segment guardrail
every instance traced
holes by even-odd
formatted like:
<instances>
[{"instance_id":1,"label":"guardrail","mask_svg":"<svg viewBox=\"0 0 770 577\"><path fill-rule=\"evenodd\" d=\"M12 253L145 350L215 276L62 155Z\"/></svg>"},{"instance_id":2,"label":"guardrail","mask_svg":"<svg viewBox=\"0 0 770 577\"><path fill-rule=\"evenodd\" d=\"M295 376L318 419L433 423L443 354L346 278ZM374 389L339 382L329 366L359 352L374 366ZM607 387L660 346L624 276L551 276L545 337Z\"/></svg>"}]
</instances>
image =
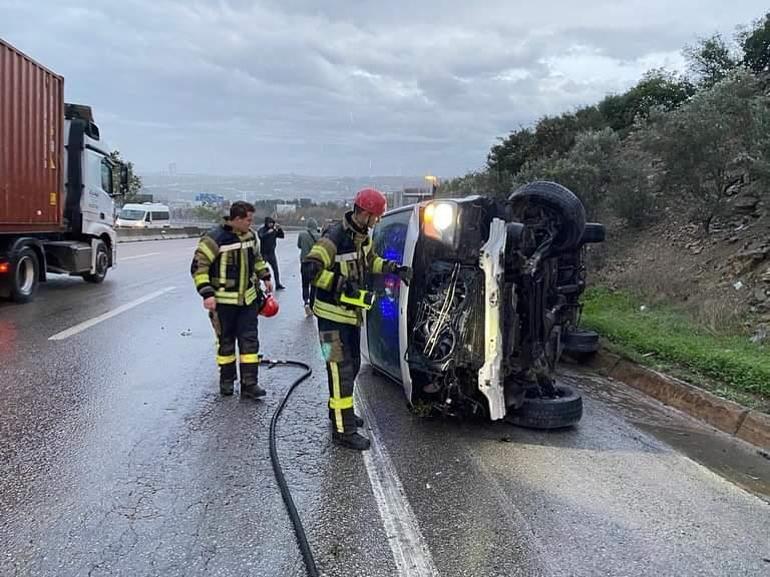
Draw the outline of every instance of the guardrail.
<instances>
[{"instance_id":1,"label":"guardrail","mask_svg":"<svg viewBox=\"0 0 770 577\"><path fill-rule=\"evenodd\" d=\"M199 225L197 226L171 226L163 229L125 228L117 228L116 231L119 243L158 240L168 240L190 238L197 238L210 229L212 225ZM294 226L283 227L284 231L288 233L297 232L305 229L304 227Z\"/></svg>"},{"instance_id":2,"label":"guardrail","mask_svg":"<svg viewBox=\"0 0 770 577\"><path fill-rule=\"evenodd\" d=\"M197 238L211 227L199 227L170 227L163 229L138 229L120 228L116 230L119 243L158 240L166 240L190 238Z\"/></svg>"}]
</instances>

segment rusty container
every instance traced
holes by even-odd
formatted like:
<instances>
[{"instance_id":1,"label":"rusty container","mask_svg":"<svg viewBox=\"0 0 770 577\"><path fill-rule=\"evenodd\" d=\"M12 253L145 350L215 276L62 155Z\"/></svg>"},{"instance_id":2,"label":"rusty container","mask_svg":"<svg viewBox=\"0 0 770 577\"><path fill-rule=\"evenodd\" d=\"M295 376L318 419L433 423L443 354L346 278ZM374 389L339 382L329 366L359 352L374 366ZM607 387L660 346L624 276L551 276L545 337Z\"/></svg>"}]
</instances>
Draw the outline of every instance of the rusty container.
<instances>
[{"instance_id":1,"label":"rusty container","mask_svg":"<svg viewBox=\"0 0 770 577\"><path fill-rule=\"evenodd\" d=\"M63 140L64 120L64 79L36 62L0 38L0 233L14 233L60 231L62 227L64 174L65 169Z\"/></svg>"}]
</instances>

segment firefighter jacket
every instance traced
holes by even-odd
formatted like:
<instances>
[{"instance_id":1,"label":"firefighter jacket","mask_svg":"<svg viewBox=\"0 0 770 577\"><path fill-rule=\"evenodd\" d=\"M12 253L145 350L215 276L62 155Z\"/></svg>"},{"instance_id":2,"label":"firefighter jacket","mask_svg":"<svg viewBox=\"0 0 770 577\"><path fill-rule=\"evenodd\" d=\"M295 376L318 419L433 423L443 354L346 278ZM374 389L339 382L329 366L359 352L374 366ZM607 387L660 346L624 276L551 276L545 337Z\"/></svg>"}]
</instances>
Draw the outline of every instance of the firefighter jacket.
<instances>
[{"instance_id":1,"label":"firefighter jacket","mask_svg":"<svg viewBox=\"0 0 770 577\"><path fill-rule=\"evenodd\" d=\"M225 223L213 229L200 238L191 266L191 272L197 291L204 299L214 295L218 304L229 305L250 305L256 301L259 295L258 280L269 280L271 275L268 267L260 254L258 242L252 231L240 235Z\"/></svg>"},{"instance_id":2,"label":"firefighter jacket","mask_svg":"<svg viewBox=\"0 0 770 577\"><path fill-rule=\"evenodd\" d=\"M361 308L349 305L341 301L342 294L352 286L362 289L366 286L368 274L394 273L398 266L395 262L386 260L376 255L372 248L372 242L366 230L361 230L353 223L351 211L346 214L342 222L332 225L315 244L305 259L305 264L314 265L309 269L317 271L312 282L313 289L311 299L313 312L317 317L349 325L360 325L362 318Z\"/></svg>"}]
</instances>

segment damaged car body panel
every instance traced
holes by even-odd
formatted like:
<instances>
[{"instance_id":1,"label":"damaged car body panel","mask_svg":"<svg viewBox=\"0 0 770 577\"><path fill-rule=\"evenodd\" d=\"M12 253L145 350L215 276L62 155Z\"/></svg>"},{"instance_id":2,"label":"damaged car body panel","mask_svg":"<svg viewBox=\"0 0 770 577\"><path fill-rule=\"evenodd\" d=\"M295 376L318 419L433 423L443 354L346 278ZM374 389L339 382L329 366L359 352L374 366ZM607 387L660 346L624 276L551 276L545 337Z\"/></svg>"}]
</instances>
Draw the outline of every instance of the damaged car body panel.
<instances>
[{"instance_id":1,"label":"damaged car body panel","mask_svg":"<svg viewBox=\"0 0 770 577\"><path fill-rule=\"evenodd\" d=\"M556 428L575 424L582 414L582 399L574 390L558 384L555 372L565 342L587 344L586 331L579 331L579 297L586 285L582 253L586 242L598 242L600 225L590 224L592 232L587 236L584 209L576 196L556 183L536 182L518 189L506 201L480 196L430 201L388 212L373 232L374 249L384 257L413 267L414 275L408 288L394 275L374 276L369 280L379 300L366 316L363 347L365 358L376 370L400 384L410 404L446 414L472 414L538 428Z\"/></svg>"}]
</instances>

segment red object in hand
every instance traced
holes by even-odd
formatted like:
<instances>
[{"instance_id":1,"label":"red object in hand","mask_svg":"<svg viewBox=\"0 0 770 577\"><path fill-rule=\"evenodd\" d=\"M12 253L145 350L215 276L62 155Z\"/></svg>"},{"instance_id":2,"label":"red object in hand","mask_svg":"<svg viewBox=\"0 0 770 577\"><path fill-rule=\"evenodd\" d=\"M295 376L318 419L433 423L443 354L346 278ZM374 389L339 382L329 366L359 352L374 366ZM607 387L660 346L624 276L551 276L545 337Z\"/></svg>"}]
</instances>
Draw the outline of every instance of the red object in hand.
<instances>
[{"instance_id":1,"label":"red object in hand","mask_svg":"<svg viewBox=\"0 0 770 577\"><path fill-rule=\"evenodd\" d=\"M273 317L278 313L279 309L279 303L272 295L268 294L260 309L259 314L266 317Z\"/></svg>"}]
</instances>

